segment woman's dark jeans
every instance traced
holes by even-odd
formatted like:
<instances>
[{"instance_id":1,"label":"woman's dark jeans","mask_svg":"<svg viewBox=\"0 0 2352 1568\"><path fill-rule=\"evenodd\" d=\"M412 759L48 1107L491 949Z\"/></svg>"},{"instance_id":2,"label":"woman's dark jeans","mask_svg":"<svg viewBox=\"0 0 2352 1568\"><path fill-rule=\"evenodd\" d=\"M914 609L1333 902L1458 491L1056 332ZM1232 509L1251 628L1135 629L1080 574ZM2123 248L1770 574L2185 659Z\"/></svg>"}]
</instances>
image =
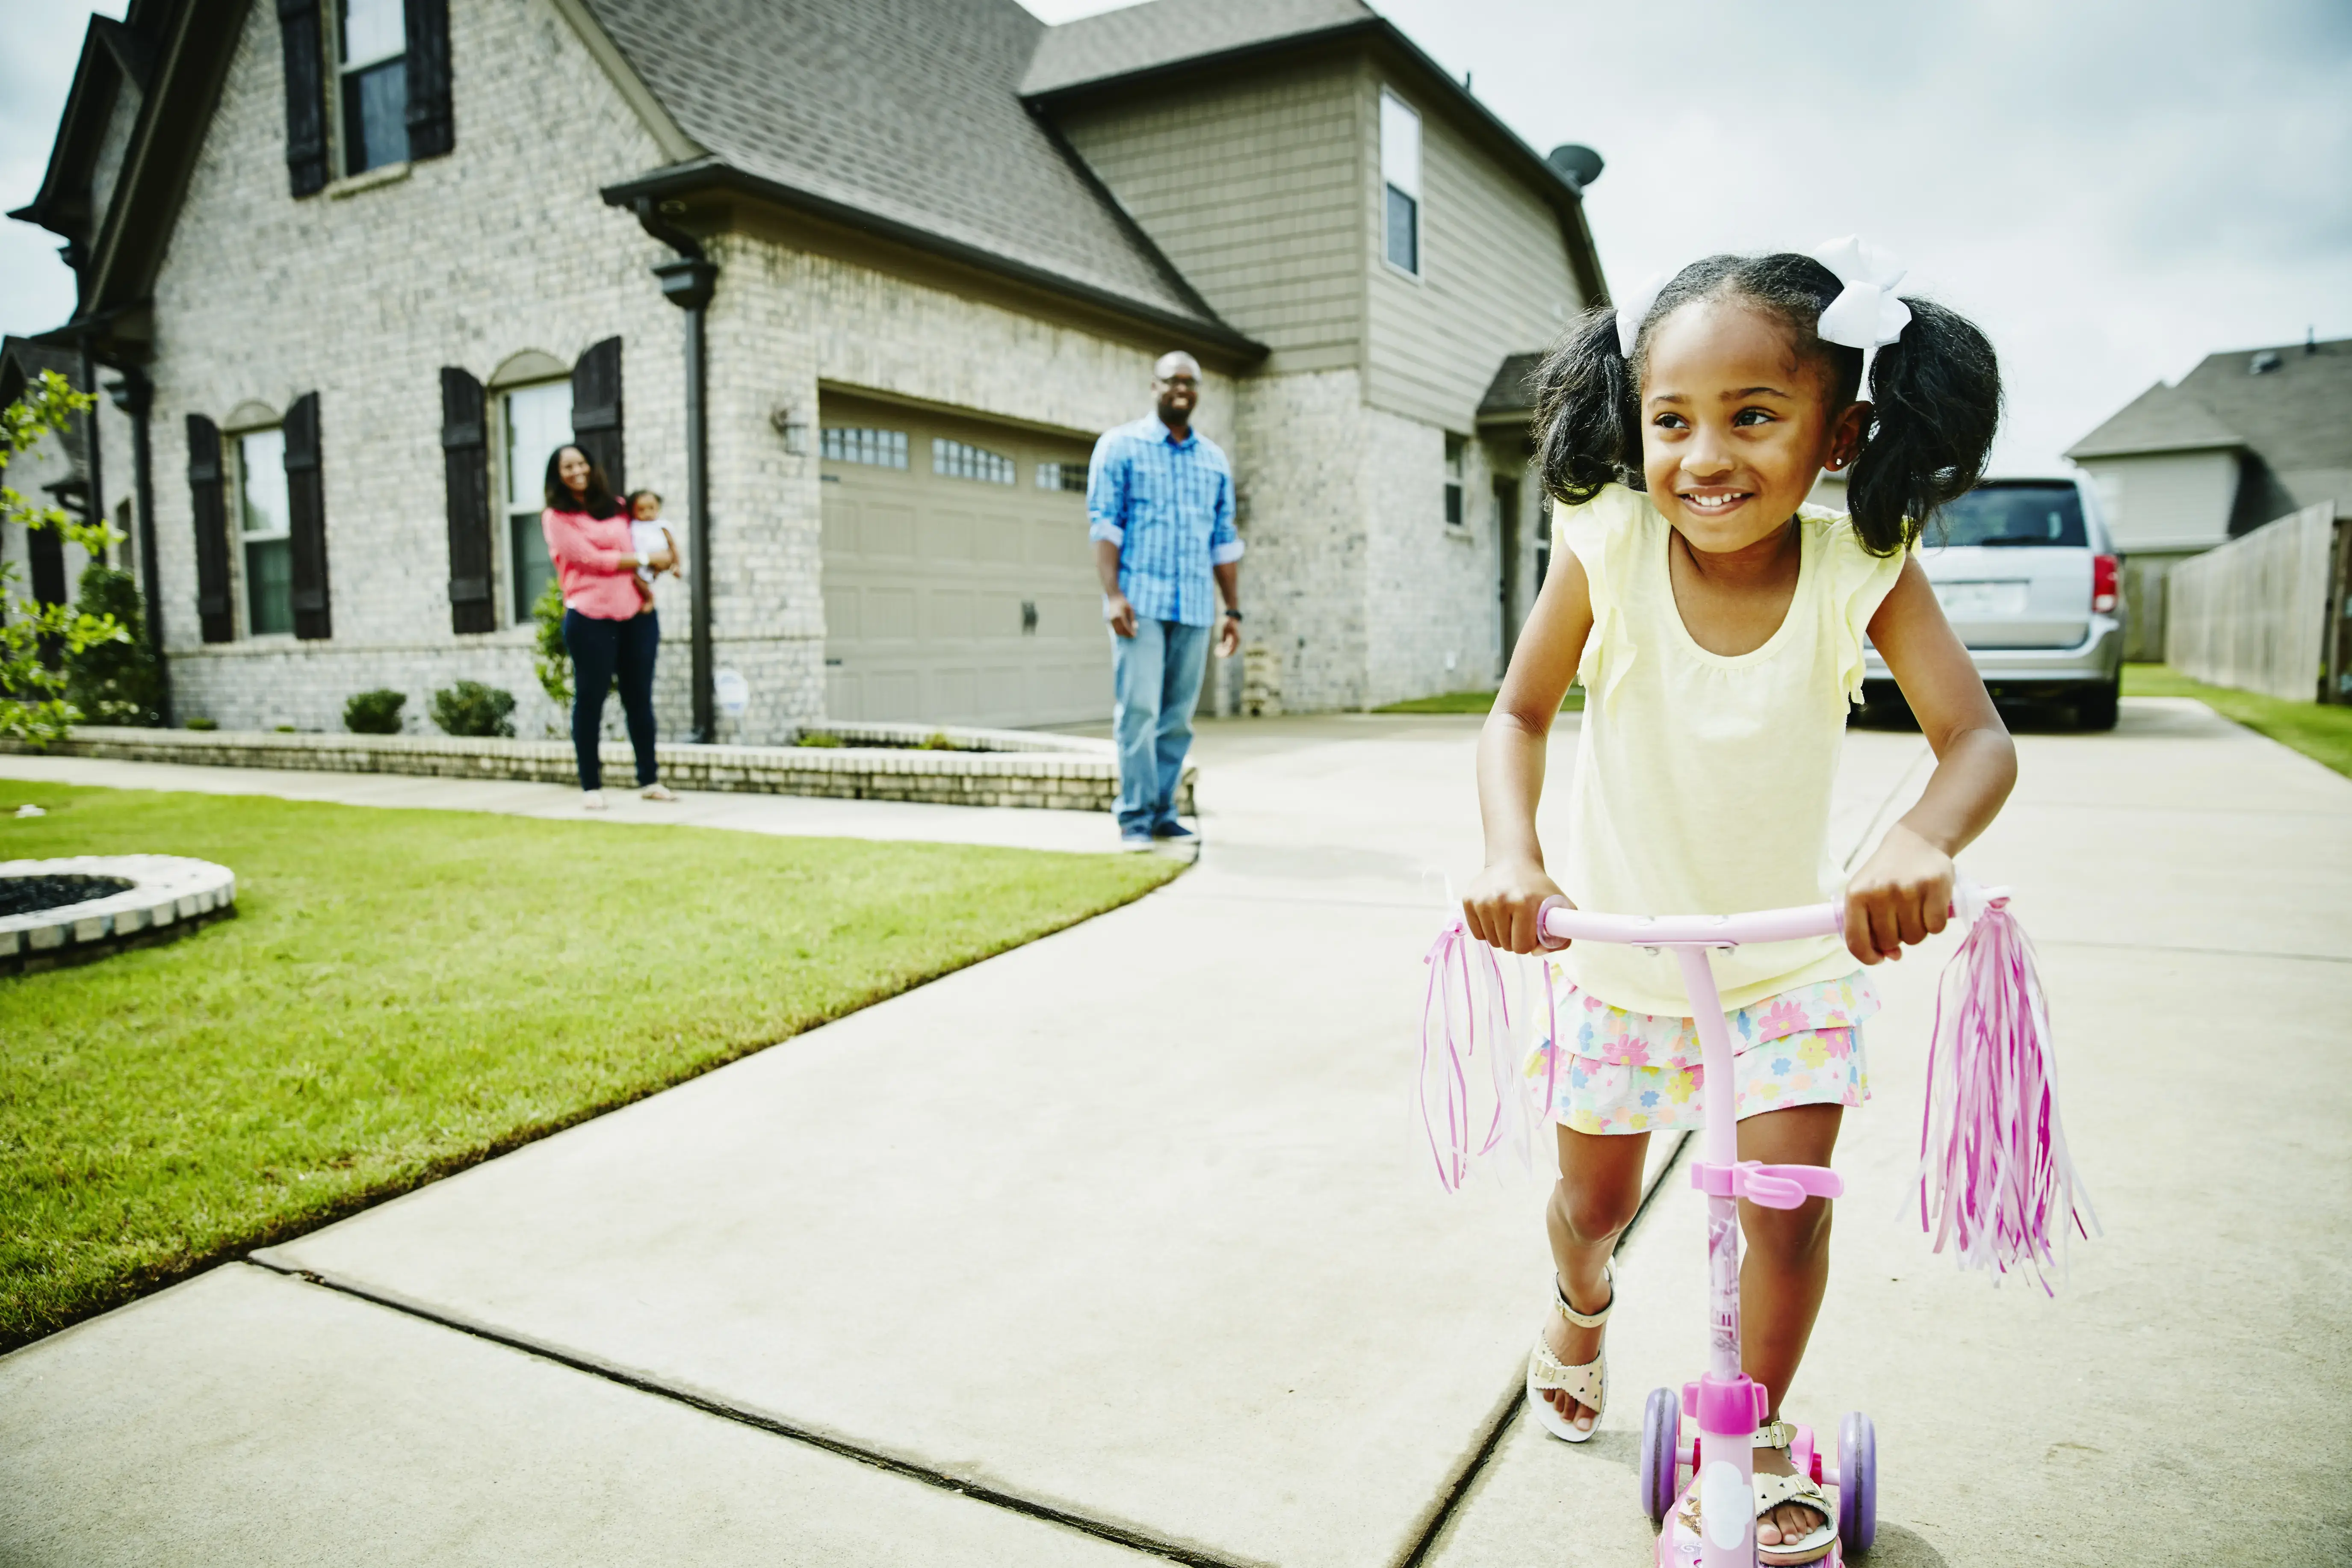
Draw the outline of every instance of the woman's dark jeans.
<instances>
[{"instance_id":1,"label":"woman's dark jeans","mask_svg":"<svg viewBox=\"0 0 2352 1568\"><path fill-rule=\"evenodd\" d=\"M574 694L572 729L583 791L601 788L599 741L606 692L616 677L640 787L656 783L656 729L651 693L659 640L658 616L650 612L620 621L591 617L567 608L562 624L563 639L572 664Z\"/></svg>"}]
</instances>

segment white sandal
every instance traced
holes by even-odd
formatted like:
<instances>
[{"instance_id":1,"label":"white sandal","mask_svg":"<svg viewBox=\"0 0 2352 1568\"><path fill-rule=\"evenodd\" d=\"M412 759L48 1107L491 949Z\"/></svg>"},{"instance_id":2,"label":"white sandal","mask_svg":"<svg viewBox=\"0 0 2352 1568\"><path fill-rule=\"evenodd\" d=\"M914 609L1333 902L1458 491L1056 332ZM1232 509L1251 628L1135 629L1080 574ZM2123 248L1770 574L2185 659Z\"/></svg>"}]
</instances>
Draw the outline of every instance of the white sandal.
<instances>
[{"instance_id":1,"label":"white sandal","mask_svg":"<svg viewBox=\"0 0 2352 1568\"><path fill-rule=\"evenodd\" d=\"M1820 1510L1823 1522L1800 1539L1772 1546L1758 1545L1759 1563L1786 1568L1819 1562L1828 1556L1837 1540L1836 1511L1817 1483L1804 1475L1755 1475L1756 1516L1759 1521L1773 1510L1790 1503ZM1793 1425L1782 1419L1760 1426L1753 1441L1754 1447L1787 1450L1796 1435Z\"/></svg>"},{"instance_id":2,"label":"white sandal","mask_svg":"<svg viewBox=\"0 0 2352 1568\"><path fill-rule=\"evenodd\" d=\"M1588 1441L1596 1433L1606 1399L1606 1345L1591 1362L1570 1366L1552 1353L1540 1331L1530 1353L1527 1381L1527 1398L1530 1410L1549 1435L1574 1445ZM1614 1306L1613 1273L1604 1265L1604 1279L1611 1287L1610 1302L1595 1314L1582 1314L1572 1308L1555 1277L1555 1308L1571 1325L1587 1329L1602 1328ZM1579 1428L1543 1395L1550 1390L1565 1391L1575 1402L1593 1412L1592 1426Z\"/></svg>"}]
</instances>

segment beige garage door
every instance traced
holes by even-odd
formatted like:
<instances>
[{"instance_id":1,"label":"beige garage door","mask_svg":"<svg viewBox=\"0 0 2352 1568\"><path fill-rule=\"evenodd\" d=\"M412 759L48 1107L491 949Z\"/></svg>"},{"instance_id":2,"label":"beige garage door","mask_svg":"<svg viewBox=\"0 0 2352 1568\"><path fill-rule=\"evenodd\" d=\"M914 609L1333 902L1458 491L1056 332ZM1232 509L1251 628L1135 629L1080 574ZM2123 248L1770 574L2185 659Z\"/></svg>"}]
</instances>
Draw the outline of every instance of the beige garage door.
<instances>
[{"instance_id":1,"label":"beige garage door","mask_svg":"<svg viewBox=\"0 0 2352 1568\"><path fill-rule=\"evenodd\" d=\"M1088 445L826 393L821 407L822 540L829 715L835 719L1024 726L1100 720L1111 710L1109 658L1082 496Z\"/></svg>"}]
</instances>

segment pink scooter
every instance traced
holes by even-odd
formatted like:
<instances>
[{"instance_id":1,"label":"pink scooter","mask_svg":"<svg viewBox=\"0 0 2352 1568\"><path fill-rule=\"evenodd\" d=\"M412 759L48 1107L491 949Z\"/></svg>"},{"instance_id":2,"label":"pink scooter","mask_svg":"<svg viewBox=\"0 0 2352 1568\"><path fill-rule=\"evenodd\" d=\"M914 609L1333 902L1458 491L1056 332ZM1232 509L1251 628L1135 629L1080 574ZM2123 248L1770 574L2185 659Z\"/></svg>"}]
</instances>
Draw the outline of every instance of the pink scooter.
<instances>
[{"instance_id":1,"label":"pink scooter","mask_svg":"<svg viewBox=\"0 0 2352 1568\"><path fill-rule=\"evenodd\" d=\"M1943 973L1928 1058L1917 1178L1921 1227L1964 1268L2029 1274L2048 1294L2061 1239L2095 1232L2096 1219L2067 1151L2055 1095L2053 1032L2031 945L2007 908L2007 892L1959 880L1954 906L1968 932ZM1769 1395L1742 1372L1739 1334L1738 1198L1783 1209L1842 1194L1843 1180L1827 1168L1738 1161L1736 1117L1710 1115L1691 1184L1708 1196L1710 1352L1706 1373L1680 1391L1654 1389L1645 1406L1639 1482L1643 1508L1661 1531L1656 1568L1757 1568L1751 1446ZM1430 949L1414 1096L1442 1185L1457 1191L1477 1162L1507 1143L1529 1154L1536 1125L1550 1123L1549 1093L1539 1106L1529 1094L1499 957L1453 916ZM1844 912L1836 903L1729 916L1639 917L1574 910L1557 898L1540 907L1538 929L1547 947L1601 941L1674 952L1682 970L1701 1047L1705 1086L1734 1084L1734 1054L1707 953L1742 944L1840 934ZM1834 1468L1801 1426L1790 1447L1793 1465L1835 1491L1839 1541L1822 1561L1832 1568L1869 1548L1875 1533L1875 1437L1869 1417L1852 1412L1842 1419ZM1482 1116L1473 1063L1483 1047L1493 1101ZM1696 1530L1676 1507L1687 1479L1699 1506ZM1681 1441L1685 1416L1696 1424L1691 1442Z\"/></svg>"},{"instance_id":2,"label":"pink scooter","mask_svg":"<svg viewBox=\"0 0 2352 1568\"><path fill-rule=\"evenodd\" d=\"M1738 945L1841 933L1843 911L1831 904L1731 916L1635 917L1577 910L1557 898L1541 906L1538 930L1548 947L1575 941L1615 942L1671 951L1679 962L1702 1047L1703 1080L1711 1098L1701 1157L1692 1167L1690 1184L1707 1194L1710 1350L1706 1373L1680 1391L1654 1388L1645 1404L1639 1474L1642 1502L1653 1523L1669 1523L1657 1538L1656 1568L1757 1568L1751 1440L1767 1413L1769 1393L1741 1370L1738 1197L1775 1208L1795 1208L1810 1196L1835 1198L1843 1193L1843 1180L1829 1168L1738 1161L1735 1118L1712 1113L1712 1088L1734 1083L1734 1054L1707 952ZM1838 1541L1822 1563L1836 1568L1845 1552L1867 1551L1875 1530L1875 1431L1867 1415L1851 1412L1843 1418L1834 1468L1816 1449L1811 1429L1798 1426L1790 1456L1798 1471L1836 1490ZM1694 1479L1703 1529L1695 1532L1675 1506L1685 1473ZM1683 1416L1695 1417L1696 1432L1686 1445L1679 1436Z\"/></svg>"}]
</instances>

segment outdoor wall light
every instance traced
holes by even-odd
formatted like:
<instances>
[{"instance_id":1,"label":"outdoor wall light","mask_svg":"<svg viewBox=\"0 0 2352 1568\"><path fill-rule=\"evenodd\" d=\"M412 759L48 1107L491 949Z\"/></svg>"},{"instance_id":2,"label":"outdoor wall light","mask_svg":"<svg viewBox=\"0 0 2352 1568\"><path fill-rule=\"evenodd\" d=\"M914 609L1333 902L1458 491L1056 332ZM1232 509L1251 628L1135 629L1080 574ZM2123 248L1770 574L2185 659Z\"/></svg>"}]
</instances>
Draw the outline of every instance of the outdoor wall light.
<instances>
[{"instance_id":1,"label":"outdoor wall light","mask_svg":"<svg viewBox=\"0 0 2352 1568\"><path fill-rule=\"evenodd\" d=\"M772 410L770 420L772 426L782 439L787 452L794 456L806 456L809 446L809 426L806 421L797 416L794 410L783 405Z\"/></svg>"}]
</instances>

